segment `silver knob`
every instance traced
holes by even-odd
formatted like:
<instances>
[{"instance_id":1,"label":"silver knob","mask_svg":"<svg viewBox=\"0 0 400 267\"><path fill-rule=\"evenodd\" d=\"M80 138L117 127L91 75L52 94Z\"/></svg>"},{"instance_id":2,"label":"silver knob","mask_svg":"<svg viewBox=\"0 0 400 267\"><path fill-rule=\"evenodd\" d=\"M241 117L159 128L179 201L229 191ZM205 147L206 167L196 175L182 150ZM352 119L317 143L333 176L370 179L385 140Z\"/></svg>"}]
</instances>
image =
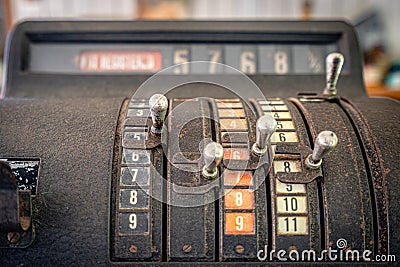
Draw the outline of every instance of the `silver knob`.
<instances>
[{"instance_id":1,"label":"silver knob","mask_svg":"<svg viewBox=\"0 0 400 267\"><path fill-rule=\"evenodd\" d=\"M328 152L330 152L337 145L338 141L338 139L335 133L331 131L323 131L318 134L318 135L314 143L314 148L313 153L309 155L306 159L306 165L310 168L314 169L320 167L322 160Z\"/></svg>"},{"instance_id":2,"label":"silver knob","mask_svg":"<svg viewBox=\"0 0 400 267\"><path fill-rule=\"evenodd\" d=\"M337 93L336 85L344 62L344 58L342 54L338 53L330 53L326 58L326 87L323 94L326 95L336 95Z\"/></svg>"},{"instance_id":3,"label":"silver knob","mask_svg":"<svg viewBox=\"0 0 400 267\"><path fill-rule=\"evenodd\" d=\"M265 154L267 152L269 140L273 133L275 132L277 124L274 118L270 115L264 115L259 118L256 123L256 141L253 146L252 150L255 154L260 156Z\"/></svg>"},{"instance_id":4,"label":"silver knob","mask_svg":"<svg viewBox=\"0 0 400 267\"><path fill-rule=\"evenodd\" d=\"M160 94L154 94L149 100L150 113L151 115L153 124L151 128L151 132L155 134L161 134L162 128L165 118L168 107L168 100L164 95Z\"/></svg>"},{"instance_id":5,"label":"silver knob","mask_svg":"<svg viewBox=\"0 0 400 267\"><path fill-rule=\"evenodd\" d=\"M209 179L217 178L218 174L218 167L223 157L223 148L220 143L212 142L208 144L204 147L203 153L203 157L205 165L204 164L203 172L203 176Z\"/></svg>"}]
</instances>

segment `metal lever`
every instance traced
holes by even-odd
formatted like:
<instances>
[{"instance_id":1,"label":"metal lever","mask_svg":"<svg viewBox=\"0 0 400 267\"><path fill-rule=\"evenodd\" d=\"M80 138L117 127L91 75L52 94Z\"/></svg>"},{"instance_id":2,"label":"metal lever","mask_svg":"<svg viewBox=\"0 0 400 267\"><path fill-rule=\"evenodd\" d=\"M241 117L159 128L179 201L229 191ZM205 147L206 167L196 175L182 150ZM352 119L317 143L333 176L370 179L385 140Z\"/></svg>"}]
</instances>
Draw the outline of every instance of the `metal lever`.
<instances>
[{"instance_id":1,"label":"metal lever","mask_svg":"<svg viewBox=\"0 0 400 267\"><path fill-rule=\"evenodd\" d=\"M323 94L329 96L333 96L337 95L337 91L336 87L339 76L344 62L344 58L342 54L338 53L330 53L326 58L326 87L324 90Z\"/></svg>"},{"instance_id":2,"label":"metal lever","mask_svg":"<svg viewBox=\"0 0 400 267\"><path fill-rule=\"evenodd\" d=\"M267 152L268 148L269 140L273 133L275 132L277 124L275 120L272 116L268 115L264 115L259 118L256 123L256 141L254 144L252 148L253 153L254 153L259 156L263 155Z\"/></svg>"},{"instance_id":3,"label":"metal lever","mask_svg":"<svg viewBox=\"0 0 400 267\"><path fill-rule=\"evenodd\" d=\"M204 165L202 174L205 178L212 179L216 178L218 175L218 167L223 157L223 148L220 143L212 142L208 144L204 148L203 152L203 156L205 165Z\"/></svg>"},{"instance_id":4,"label":"metal lever","mask_svg":"<svg viewBox=\"0 0 400 267\"><path fill-rule=\"evenodd\" d=\"M149 100L150 113L151 115L153 124L151 128L151 132L155 134L161 134L163 125L168 107L168 100L164 95L160 94L154 94Z\"/></svg>"},{"instance_id":5,"label":"metal lever","mask_svg":"<svg viewBox=\"0 0 400 267\"><path fill-rule=\"evenodd\" d=\"M336 147L337 143L338 143L338 139L335 133L331 131L323 131L318 134L318 135L315 141L313 153L308 156L305 161L306 165L307 166L312 169L314 169L319 168L325 155L335 147Z\"/></svg>"}]
</instances>

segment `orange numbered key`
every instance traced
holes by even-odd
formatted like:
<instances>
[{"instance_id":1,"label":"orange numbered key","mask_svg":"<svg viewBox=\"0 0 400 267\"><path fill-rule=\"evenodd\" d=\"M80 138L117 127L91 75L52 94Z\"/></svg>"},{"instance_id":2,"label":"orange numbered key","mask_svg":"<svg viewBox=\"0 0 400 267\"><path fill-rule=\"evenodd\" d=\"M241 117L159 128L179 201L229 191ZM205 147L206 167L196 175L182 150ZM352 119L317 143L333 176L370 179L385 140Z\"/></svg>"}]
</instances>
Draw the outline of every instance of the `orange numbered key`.
<instances>
[{"instance_id":1,"label":"orange numbered key","mask_svg":"<svg viewBox=\"0 0 400 267\"><path fill-rule=\"evenodd\" d=\"M224 173L224 185L227 186L251 186L253 183L252 178L252 173L249 171L233 171L225 170Z\"/></svg>"},{"instance_id":2,"label":"orange numbered key","mask_svg":"<svg viewBox=\"0 0 400 267\"><path fill-rule=\"evenodd\" d=\"M248 235L255 234L255 217L254 213L225 213L225 234L228 235Z\"/></svg>"},{"instance_id":3,"label":"orange numbered key","mask_svg":"<svg viewBox=\"0 0 400 267\"><path fill-rule=\"evenodd\" d=\"M225 209L253 209L254 207L254 196L253 192L248 189L231 189L225 196Z\"/></svg>"},{"instance_id":4,"label":"orange numbered key","mask_svg":"<svg viewBox=\"0 0 400 267\"><path fill-rule=\"evenodd\" d=\"M246 148L225 148L224 151L224 160L249 160L249 150Z\"/></svg>"}]
</instances>

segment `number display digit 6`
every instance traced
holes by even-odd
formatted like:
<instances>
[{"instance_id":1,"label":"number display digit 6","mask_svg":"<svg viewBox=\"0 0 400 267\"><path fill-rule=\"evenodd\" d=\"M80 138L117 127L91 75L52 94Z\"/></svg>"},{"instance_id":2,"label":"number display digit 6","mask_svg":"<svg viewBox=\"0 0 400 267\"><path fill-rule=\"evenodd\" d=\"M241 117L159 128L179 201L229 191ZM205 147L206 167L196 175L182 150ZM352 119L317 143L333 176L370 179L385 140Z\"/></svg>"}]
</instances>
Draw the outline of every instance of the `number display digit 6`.
<instances>
[{"instance_id":1,"label":"number display digit 6","mask_svg":"<svg viewBox=\"0 0 400 267\"><path fill-rule=\"evenodd\" d=\"M137 152L132 152L132 160L133 162L137 162L138 161L140 156L139 155Z\"/></svg>"}]
</instances>

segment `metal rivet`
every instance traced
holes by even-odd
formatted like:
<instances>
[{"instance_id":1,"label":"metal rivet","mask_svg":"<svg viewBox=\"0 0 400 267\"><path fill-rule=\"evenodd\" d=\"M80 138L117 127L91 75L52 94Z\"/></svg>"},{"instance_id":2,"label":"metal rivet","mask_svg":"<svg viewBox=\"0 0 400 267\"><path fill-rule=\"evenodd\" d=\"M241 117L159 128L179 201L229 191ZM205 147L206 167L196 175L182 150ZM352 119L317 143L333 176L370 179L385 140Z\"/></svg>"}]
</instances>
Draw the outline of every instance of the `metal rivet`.
<instances>
[{"instance_id":1,"label":"metal rivet","mask_svg":"<svg viewBox=\"0 0 400 267\"><path fill-rule=\"evenodd\" d=\"M132 244L129 248L129 251L132 253L137 253L138 251L138 250L137 246L133 245Z\"/></svg>"},{"instance_id":2,"label":"metal rivet","mask_svg":"<svg viewBox=\"0 0 400 267\"><path fill-rule=\"evenodd\" d=\"M182 250L186 253L187 253L191 252L192 248L192 246L188 244L185 244L182 248Z\"/></svg>"},{"instance_id":3,"label":"metal rivet","mask_svg":"<svg viewBox=\"0 0 400 267\"><path fill-rule=\"evenodd\" d=\"M243 254L244 250L244 247L241 245L236 245L235 249L236 253L241 254Z\"/></svg>"}]
</instances>

